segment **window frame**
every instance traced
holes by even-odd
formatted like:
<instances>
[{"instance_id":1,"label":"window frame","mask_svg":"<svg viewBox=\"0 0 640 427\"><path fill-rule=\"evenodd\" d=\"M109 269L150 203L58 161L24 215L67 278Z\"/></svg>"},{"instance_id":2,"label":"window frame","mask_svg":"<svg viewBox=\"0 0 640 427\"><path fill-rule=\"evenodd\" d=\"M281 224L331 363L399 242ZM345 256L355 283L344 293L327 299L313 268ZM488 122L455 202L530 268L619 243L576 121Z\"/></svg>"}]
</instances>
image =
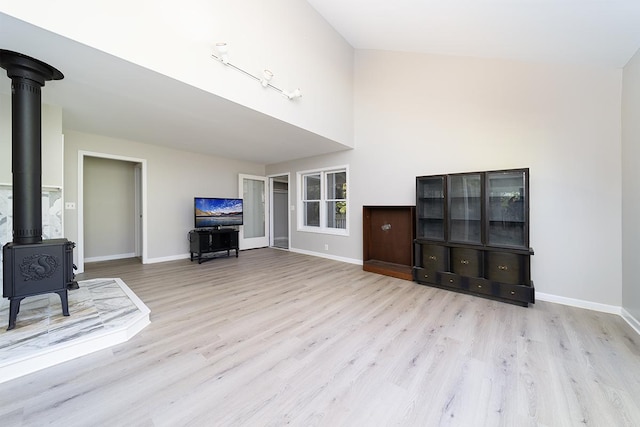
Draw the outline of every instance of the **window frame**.
<instances>
[{"instance_id":1,"label":"window frame","mask_svg":"<svg viewBox=\"0 0 640 427\"><path fill-rule=\"evenodd\" d=\"M297 201L298 205L297 226L297 231L336 235L348 236L350 227L349 178L349 169L347 165L342 166L336 166L297 172ZM340 228L328 227L328 203L334 201L342 201L343 199L328 198L327 189L327 175L333 173L340 173L345 172L346 194L344 201L346 205L345 228ZM320 205L319 214L319 226L313 226L305 225L305 203L317 201L314 199L305 199L306 192L305 185L305 177L312 175L320 175L320 199L318 200Z\"/></svg>"}]
</instances>

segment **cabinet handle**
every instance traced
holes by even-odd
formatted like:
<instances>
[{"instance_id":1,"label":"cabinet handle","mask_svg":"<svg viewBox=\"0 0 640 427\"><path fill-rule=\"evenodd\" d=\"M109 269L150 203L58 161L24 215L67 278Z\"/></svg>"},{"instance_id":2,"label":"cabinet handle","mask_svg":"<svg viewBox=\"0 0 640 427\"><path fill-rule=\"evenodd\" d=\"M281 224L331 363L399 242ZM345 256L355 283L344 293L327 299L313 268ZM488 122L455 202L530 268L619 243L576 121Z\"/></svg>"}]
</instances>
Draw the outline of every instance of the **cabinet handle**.
<instances>
[{"instance_id":1,"label":"cabinet handle","mask_svg":"<svg viewBox=\"0 0 640 427\"><path fill-rule=\"evenodd\" d=\"M433 260L433 261L437 260L437 257L432 255L428 257L429 260Z\"/></svg>"},{"instance_id":2,"label":"cabinet handle","mask_svg":"<svg viewBox=\"0 0 640 427\"><path fill-rule=\"evenodd\" d=\"M512 295L515 295L515 291L510 291L511 296Z\"/></svg>"},{"instance_id":3,"label":"cabinet handle","mask_svg":"<svg viewBox=\"0 0 640 427\"><path fill-rule=\"evenodd\" d=\"M481 289L482 287L482 285L477 285L478 289Z\"/></svg>"},{"instance_id":4,"label":"cabinet handle","mask_svg":"<svg viewBox=\"0 0 640 427\"><path fill-rule=\"evenodd\" d=\"M464 265L468 265L469 264L469 260L466 260L464 259L459 262Z\"/></svg>"},{"instance_id":5,"label":"cabinet handle","mask_svg":"<svg viewBox=\"0 0 640 427\"><path fill-rule=\"evenodd\" d=\"M498 265L497 267L499 270L506 271L508 270L508 266L504 265Z\"/></svg>"},{"instance_id":6,"label":"cabinet handle","mask_svg":"<svg viewBox=\"0 0 640 427\"><path fill-rule=\"evenodd\" d=\"M429 278L429 275L428 274L424 274L424 278Z\"/></svg>"},{"instance_id":7,"label":"cabinet handle","mask_svg":"<svg viewBox=\"0 0 640 427\"><path fill-rule=\"evenodd\" d=\"M449 279L450 284L451 283L454 283L454 280L453 279Z\"/></svg>"}]
</instances>

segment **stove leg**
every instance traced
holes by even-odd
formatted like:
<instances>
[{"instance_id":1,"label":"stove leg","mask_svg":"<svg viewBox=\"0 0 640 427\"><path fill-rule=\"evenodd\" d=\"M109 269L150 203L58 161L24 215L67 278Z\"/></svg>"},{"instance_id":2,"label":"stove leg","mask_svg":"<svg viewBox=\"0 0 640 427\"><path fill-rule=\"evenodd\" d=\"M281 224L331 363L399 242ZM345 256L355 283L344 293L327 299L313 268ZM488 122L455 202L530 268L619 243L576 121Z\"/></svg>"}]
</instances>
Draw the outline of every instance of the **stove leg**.
<instances>
[{"instance_id":1,"label":"stove leg","mask_svg":"<svg viewBox=\"0 0 640 427\"><path fill-rule=\"evenodd\" d=\"M69 316L68 301L68 296L67 289L60 291L56 291L56 293L60 296L62 308L62 312L64 316Z\"/></svg>"},{"instance_id":2,"label":"stove leg","mask_svg":"<svg viewBox=\"0 0 640 427\"><path fill-rule=\"evenodd\" d=\"M11 330L15 328L16 321L17 315L19 311L21 301L25 298L23 297L19 298L10 298L10 309L9 324L7 330Z\"/></svg>"}]
</instances>

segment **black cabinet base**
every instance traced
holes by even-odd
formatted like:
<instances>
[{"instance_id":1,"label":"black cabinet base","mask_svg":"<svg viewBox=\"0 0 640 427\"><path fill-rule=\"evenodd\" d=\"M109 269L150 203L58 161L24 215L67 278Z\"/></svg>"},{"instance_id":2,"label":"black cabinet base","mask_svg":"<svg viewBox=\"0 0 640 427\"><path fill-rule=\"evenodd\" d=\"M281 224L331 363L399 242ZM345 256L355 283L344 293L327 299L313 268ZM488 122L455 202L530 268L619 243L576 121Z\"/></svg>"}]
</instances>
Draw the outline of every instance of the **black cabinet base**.
<instances>
[{"instance_id":1,"label":"black cabinet base","mask_svg":"<svg viewBox=\"0 0 640 427\"><path fill-rule=\"evenodd\" d=\"M238 230L232 229L208 229L204 230L193 230L189 232L190 252L190 261L198 260L199 265L205 261L211 260L225 255L220 253L227 252L225 256L230 256L232 250L235 250L235 256L238 257L239 253L239 234Z\"/></svg>"},{"instance_id":2,"label":"black cabinet base","mask_svg":"<svg viewBox=\"0 0 640 427\"><path fill-rule=\"evenodd\" d=\"M438 272L430 275L434 281L426 281L422 276L423 270L418 268L414 268L414 281L421 285L429 286L452 291L512 304L527 307L531 304L535 303L535 288L531 280L531 286L525 285L515 285L489 281L485 279L470 278L460 276L446 272Z\"/></svg>"},{"instance_id":3,"label":"black cabinet base","mask_svg":"<svg viewBox=\"0 0 640 427\"><path fill-rule=\"evenodd\" d=\"M231 257L231 250L227 250L225 254L224 251L211 252L203 253L190 253L190 261L198 260L198 264L218 258L225 257ZM238 256L238 249L234 249L236 259Z\"/></svg>"},{"instance_id":4,"label":"black cabinet base","mask_svg":"<svg viewBox=\"0 0 640 427\"><path fill-rule=\"evenodd\" d=\"M523 307L529 307L529 303L533 303L536 301L529 301L531 302L510 299L492 295L488 294L484 294L476 292L458 288L454 288L447 286L429 283L417 282L420 285L433 287L445 290L456 292L483 298L511 304L516 305Z\"/></svg>"}]
</instances>

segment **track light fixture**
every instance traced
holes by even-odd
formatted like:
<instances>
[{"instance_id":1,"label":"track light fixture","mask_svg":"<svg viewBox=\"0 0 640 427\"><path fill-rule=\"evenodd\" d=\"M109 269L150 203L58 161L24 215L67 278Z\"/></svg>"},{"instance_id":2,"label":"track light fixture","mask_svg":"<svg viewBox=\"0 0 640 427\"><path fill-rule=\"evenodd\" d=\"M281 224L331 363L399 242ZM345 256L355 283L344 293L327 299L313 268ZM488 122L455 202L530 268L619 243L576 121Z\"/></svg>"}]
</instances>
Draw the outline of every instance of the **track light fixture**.
<instances>
[{"instance_id":1,"label":"track light fixture","mask_svg":"<svg viewBox=\"0 0 640 427\"><path fill-rule=\"evenodd\" d=\"M286 97L290 100L297 99L295 98L300 98L302 95L301 90L298 88L290 92L288 92L283 90L282 93L282 95Z\"/></svg>"},{"instance_id":2,"label":"track light fixture","mask_svg":"<svg viewBox=\"0 0 640 427\"><path fill-rule=\"evenodd\" d=\"M220 43L216 43L216 49L219 55L218 59L223 63L227 66L229 62L228 55L228 46L226 43L222 42Z\"/></svg>"},{"instance_id":3,"label":"track light fixture","mask_svg":"<svg viewBox=\"0 0 640 427\"><path fill-rule=\"evenodd\" d=\"M264 70L263 71L263 77L261 80L261 85L266 88L267 87L269 86L270 81L273 77L273 73L270 70L266 69Z\"/></svg>"},{"instance_id":4,"label":"track light fixture","mask_svg":"<svg viewBox=\"0 0 640 427\"><path fill-rule=\"evenodd\" d=\"M229 62L228 51L228 47L227 43L221 42L215 45L217 54L212 54L211 57L217 60L225 65L235 69L259 82L264 88L272 88L280 93L289 100L293 100L301 97L302 95L301 90L298 88L290 92L277 87L270 83L274 75L272 71L264 69L262 73L262 77L257 76Z\"/></svg>"}]
</instances>

